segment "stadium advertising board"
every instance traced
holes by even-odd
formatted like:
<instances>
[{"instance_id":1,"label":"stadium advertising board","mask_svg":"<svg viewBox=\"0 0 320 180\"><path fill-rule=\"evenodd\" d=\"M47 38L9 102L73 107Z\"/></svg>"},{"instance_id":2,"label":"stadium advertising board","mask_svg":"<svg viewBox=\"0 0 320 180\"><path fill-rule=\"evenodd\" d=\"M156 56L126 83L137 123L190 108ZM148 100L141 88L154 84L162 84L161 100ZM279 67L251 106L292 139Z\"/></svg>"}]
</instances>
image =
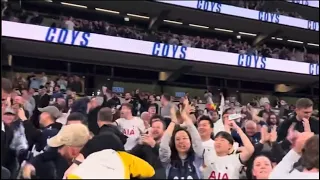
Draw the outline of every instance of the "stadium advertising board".
<instances>
[{"instance_id":1,"label":"stadium advertising board","mask_svg":"<svg viewBox=\"0 0 320 180\"><path fill-rule=\"evenodd\" d=\"M287 0L287 2L294 3L298 4L312 7L319 8L319 0Z\"/></svg>"},{"instance_id":2,"label":"stadium advertising board","mask_svg":"<svg viewBox=\"0 0 320 180\"><path fill-rule=\"evenodd\" d=\"M174 45L138 40L124 38L77 31L34 25L12 22L6 21L2 21L2 36L6 37L15 38L60 44L109 50L133 53L145 55L176 59L218 64L242 67L285 72L309 75L319 75L319 64L314 64L269 58L252 55L240 54L194 48L183 46Z\"/></svg>"},{"instance_id":3,"label":"stadium advertising board","mask_svg":"<svg viewBox=\"0 0 320 180\"><path fill-rule=\"evenodd\" d=\"M230 15L245 18L267 22L271 23L285 25L300 28L316 31L319 31L319 22L290 17L288 16L280 15L276 13L271 13L267 12L248 9L243 8L219 3L205 0L187 1L165 1L155 0L161 3L165 3L173 5L179 6L196 9L208 12L224 14L225 15Z\"/></svg>"}]
</instances>

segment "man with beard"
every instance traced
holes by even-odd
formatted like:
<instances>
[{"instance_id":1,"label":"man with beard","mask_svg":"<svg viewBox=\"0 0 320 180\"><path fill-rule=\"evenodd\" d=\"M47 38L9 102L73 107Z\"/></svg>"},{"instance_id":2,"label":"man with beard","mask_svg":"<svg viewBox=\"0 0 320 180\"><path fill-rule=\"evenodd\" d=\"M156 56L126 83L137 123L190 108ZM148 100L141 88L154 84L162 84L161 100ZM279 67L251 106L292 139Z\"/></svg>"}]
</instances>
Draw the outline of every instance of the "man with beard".
<instances>
[{"instance_id":1,"label":"man with beard","mask_svg":"<svg viewBox=\"0 0 320 180\"><path fill-rule=\"evenodd\" d=\"M166 128L165 122L164 122L162 117L158 115L156 115L151 118L150 123L151 121L151 127L148 132L142 134L139 140L139 143L129 152L132 154L143 159L149 163L155 170L155 175L150 179L165 179L166 177L165 169L163 168L162 164L159 159L159 144L164 132Z\"/></svg>"},{"instance_id":2,"label":"man with beard","mask_svg":"<svg viewBox=\"0 0 320 180\"><path fill-rule=\"evenodd\" d=\"M72 124L63 126L59 133L48 140L48 145L50 148L43 153L33 158L23 167L23 171L22 175L24 179L30 179L33 175L37 177L37 179L62 179L65 172L79 154L81 150L90 139L90 134L88 129L85 125L81 124Z\"/></svg>"}]
</instances>

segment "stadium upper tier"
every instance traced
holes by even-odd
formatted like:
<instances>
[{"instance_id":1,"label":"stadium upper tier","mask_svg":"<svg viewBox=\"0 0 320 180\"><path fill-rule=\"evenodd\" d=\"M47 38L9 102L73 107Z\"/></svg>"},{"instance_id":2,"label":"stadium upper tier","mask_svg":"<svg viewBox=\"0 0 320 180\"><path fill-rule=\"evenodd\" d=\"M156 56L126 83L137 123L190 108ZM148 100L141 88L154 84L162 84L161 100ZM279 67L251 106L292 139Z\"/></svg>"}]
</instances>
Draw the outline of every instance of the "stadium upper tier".
<instances>
[{"instance_id":1,"label":"stadium upper tier","mask_svg":"<svg viewBox=\"0 0 320 180\"><path fill-rule=\"evenodd\" d=\"M278 59L289 60L312 63L319 63L319 58L318 49L314 50L313 54L311 49L309 51L303 46L299 46L286 47L282 45L271 43L270 47L267 43L257 47L252 46L252 39L237 39L237 37L218 34L200 33L196 33L191 30L189 30L182 32L184 30L174 27L165 27L161 28L157 31L149 31L147 25L139 22L128 22L110 17L102 17L95 14L87 15L89 14L80 14L73 11L64 11L64 16L62 16L46 9L39 9L39 13L30 11L17 11L8 7L4 12L3 20L33 24L61 28L66 28L70 30L75 30L106 35L123 37L127 38L150 41L182 46L221 51L235 53L260 56Z\"/></svg>"}]
</instances>

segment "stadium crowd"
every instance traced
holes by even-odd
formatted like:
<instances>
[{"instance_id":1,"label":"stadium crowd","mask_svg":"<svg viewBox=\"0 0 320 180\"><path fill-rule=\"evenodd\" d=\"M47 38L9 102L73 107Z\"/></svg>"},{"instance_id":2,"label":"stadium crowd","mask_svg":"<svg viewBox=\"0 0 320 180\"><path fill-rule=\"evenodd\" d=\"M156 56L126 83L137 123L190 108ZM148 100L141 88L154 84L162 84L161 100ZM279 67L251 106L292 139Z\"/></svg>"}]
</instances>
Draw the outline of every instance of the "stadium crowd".
<instances>
[{"instance_id":1,"label":"stadium crowd","mask_svg":"<svg viewBox=\"0 0 320 180\"><path fill-rule=\"evenodd\" d=\"M127 92L122 96L103 86L99 94L83 97L78 94L85 91L81 77L60 75L52 79L44 72L40 74L31 73L26 76L17 73L11 80L2 77L1 93L2 97L1 152L1 179L292 179L319 179L319 112L315 110L314 102L307 98L299 98L294 106L290 106L284 101L280 99L273 105L267 97L260 97L247 105L230 98L222 90L217 101L213 101L213 95L209 90L204 93L203 99L193 98L187 93L175 103L169 94L156 95L152 92L144 93L138 89L131 93ZM111 24L104 21L97 21L65 15L50 15L31 11L15 10L11 7L3 7L2 12L2 19L10 21L78 30L121 37L183 45L193 47L238 53L257 54L268 57L310 62L318 62L319 55L307 54L306 50L293 51L286 48L275 50L265 45L259 48L252 47L246 42L214 39L175 34L170 32L149 32L137 27ZM257 8L258 4L252 5L242 1L247 8ZM200 101L204 102L206 106L200 106ZM275 105L279 111L274 110Z\"/></svg>"},{"instance_id":2,"label":"stadium crowd","mask_svg":"<svg viewBox=\"0 0 320 180\"><path fill-rule=\"evenodd\" d=\"M134 94L126 93L123 100L103 86L102 93L98 96L75 98L68 88L66 96L54 96L62 91L57 88L51 96L44 85L34 94L34 89L28 85L30 89L13 90L10 80L2 78L2 113L1 151L2 179L60 179L64 178L73 179L118 179L141 178L164 179L264 179L297 178L312 179L319 178L319 115L313 115L313 103L310 99L302 98L297 101L294 109L286 109L285 119L273 111L267 98L261 98L259 104L263 107L262 111L253 107L256 103L240 106L241 112L237 113L235 102L229 102L224 98L224 93L220 93L220 104L213 104L212 95L208 90L205 94L207 104L205 109L196 108L197 102L190 99L188 94L180 99L180 103L174 105L168 94L162 94L158 104L155 95L142 94L138 89ZM25 105L32 99L36 102L30 114ZM285 102L279 101L278 106L286 106Z\"/></svg>"},{"instance_id":3,"label":"stadium crowd","mask_svg":"<svg viewBox=\"0 0 320 180\"><path fill-rule=\"evenodd\" d=\"M280 8L276 8L270 9L270 7L266 8L264 6L266 2L265 0L252 1L238 0L232 0L230 1L221 1L221 3L227 4L239 7L255 10L267 12L280 14L281 15L303 19L304 19L299 13L294 11L290 12L285 11ZM218 0L217 2L219 2Z\"/></svg>"},{"instance_id":4,"label":"stadium crowd","mask_svg":"<svg viewBox=\"0 0 320 180\"><path fill-rule=\"evenodd\" d=\"M203 37L191 35L183 35L169 31L153 31L147 32L145 28L138 25L129 26L122 24L116 24L110 23L104 19L99 20L87 19L80 17L52 14L28 11L19 9L20 10L15 10L8 5L2 12L2 19L10 21L62 28L81 31L115 36L135 39L172 44L205 49L222 51L227 52L252 55L253 54L261 56L279 59L313 63L319 63L319 53L308 53L308 50L304 46L292 48L282 46L274 47L270 47L266 44L255 47L249 42L235 38L223 39L213 37Z\"/></svg>"},{"instance_id":5,"label":"stadium crowd","mask_svg":"<svg viewBox=\"0 0 320 180\"><path fill-rule=\"evenodd\" d=\"M57 88L63 92L66 92L67 88L77 93L82 93L83 91L83 83L80 77L76 76L71 76L67 77L64 75L59 75L55 77L56 79L48 77L44 71L40 74L35 74L34 72L30 72L26 77L23 77L20 73L16 73L14 78L13 79L13 88L21 90L22 89L32 88L33 89L43 89L40 87L45 87L49 90L49 94L52 94Z\"/></svg>"}]
</instances>

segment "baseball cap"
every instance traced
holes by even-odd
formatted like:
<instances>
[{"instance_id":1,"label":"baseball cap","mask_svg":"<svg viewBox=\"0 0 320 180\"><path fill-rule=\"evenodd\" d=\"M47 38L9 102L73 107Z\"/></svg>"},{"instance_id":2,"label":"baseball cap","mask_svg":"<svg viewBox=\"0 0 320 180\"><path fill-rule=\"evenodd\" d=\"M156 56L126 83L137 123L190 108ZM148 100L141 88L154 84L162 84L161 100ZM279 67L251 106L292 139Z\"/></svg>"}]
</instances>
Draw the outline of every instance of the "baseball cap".
<instances>
[{"instance_id":1,"label":"baseball cap","mask_svg":"<svg viewBox=\"0 0 320 180\"><path fill-rule=\"evenodd\" d=\"M63 126L61 130L59 131L57 135L53 137L48 140L48 146L53 147L59 147L64 145L69 146L78 147L83 146L87 143L90 138L90 133L88 129L85 125L81 124L69 124L71 125L67 125Z\"/></svg>"},{"instance_id":2,"label":"baseball cap","mask_svg":"<svg viewBox=\"0 0 320 180\"><path fill-rule=\"evenodd\" d=\"M48 113L55 118L59 118L61 116L61 112L59 110L56 106L48 106L43 108L39 108L37 109L41 112L46 112Z\"/></svg>"}]
</instances>

